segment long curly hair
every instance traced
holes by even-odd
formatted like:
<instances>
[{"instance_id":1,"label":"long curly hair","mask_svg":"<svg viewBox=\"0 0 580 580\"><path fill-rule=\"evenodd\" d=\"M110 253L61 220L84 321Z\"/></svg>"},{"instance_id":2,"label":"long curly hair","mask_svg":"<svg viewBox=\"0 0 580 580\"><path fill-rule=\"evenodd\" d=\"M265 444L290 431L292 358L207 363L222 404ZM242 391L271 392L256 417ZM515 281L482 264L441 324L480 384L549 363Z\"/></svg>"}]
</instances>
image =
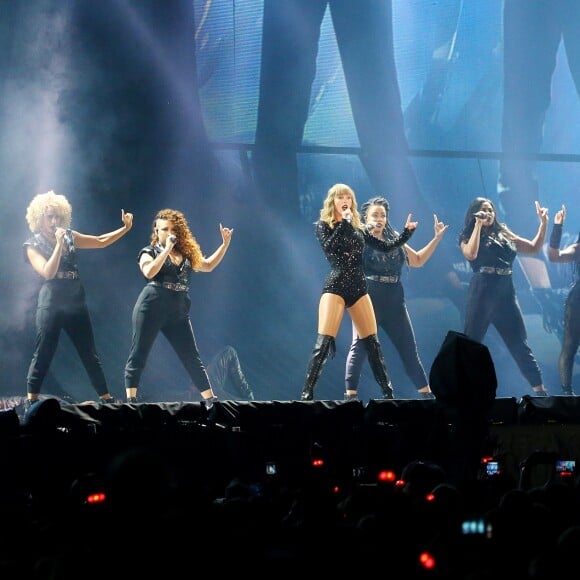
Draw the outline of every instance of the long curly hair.
<instances>
[{"instance_id":1,"label":"long curly hair","mask_svg":"<svg viewBox=\"0 0 580 580\"><path fill-rule=\"evenodd\" d=\"M171 222L177 239L175 247L184 257L188 258L193 269L197 269L203 260L203 255L199 244L191 232L187 219L181 211L167 208L158 211L153 221L152 225L151 244L155 245L159 243L159 239L156 229L157 220L166 220Z\"/></svg>"},{"instance_id":2,"label":"long curly hair","mask_svg":"<svg viewBox=\"0 0 580 580\"><path fill-rule=\"evenodd\" d=\"M458 239L459 245L460 243L469 239L475 226L476 219L473 215L481 210L482 205L486 202L490 204L495 214L495 218L492 225L487 229L493 234L511 240L515 239L515 234L510 230L506 224L498 221L498 216L496 207L491 199L479 196L471 201L466 211L463 228L459 235Z\"/></svg>"},{"instance_id":3,"label":"long curly hair","mask_svg":"<svg viewBox=\"0 0 580 580\"><path fill-rule=\"evenodd\" d=\"M30 231L37 234L40 230L42 218L48 209L54 209L61 218L61 227L66 229L70 228L72 220L72 206L64 195L60 194L56 194L53 190L47 192L35 195L31 201L26 211L26 218Z\"/></svg>"},{"instance_id":4,"label":"long curly hair","mask_svg":"<svg viewBox=\"0 0 580 580\"><path fill-rule=\"evenodd\" d=\"M345 184L337 183L332 186L328 191L322 207L320 211L320 220L328 224L333 228L334 228L337 222L334 211L334 202L335 198L344 193L350 195L352 202L351 210L352 212L352 218L351 223L354 228L361 229L362 225L361 218L357 208L357 203L355 194L351 187Z\"/></svg>"}]
</instances>

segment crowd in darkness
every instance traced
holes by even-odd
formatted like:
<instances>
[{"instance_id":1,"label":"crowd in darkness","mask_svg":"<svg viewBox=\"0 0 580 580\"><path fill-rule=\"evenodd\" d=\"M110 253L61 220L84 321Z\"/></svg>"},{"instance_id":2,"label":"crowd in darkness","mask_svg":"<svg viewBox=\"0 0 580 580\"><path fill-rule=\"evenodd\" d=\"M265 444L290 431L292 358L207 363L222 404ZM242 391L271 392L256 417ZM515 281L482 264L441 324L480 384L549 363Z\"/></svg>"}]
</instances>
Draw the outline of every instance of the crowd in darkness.
<instances>
[{"instance_id":1,"label":"crowd in darkness","mask_svg":"<svg viewBox=\"0 0 580 580\"><path fill-rule=\"evenodd\" d=\"M165 436L155 432L132 439L124 436L107 437L66 442L62 434L26 429L15 446L29 467L3 481L2 523L0 535L0 571L5 578L67 580L81 577L91 580L112 572L133 577L154 573L170 579L210 568L225 574L297 572L307 570L334 574L349 569L365 572L380 571L403 578L469 580L493 578L500 572L516 580L541 580L576 571L576 548L580 531L580 487L574 475L550 471L546 479L517 476L505 469L492 476L481 470L460 478L444 463L425 458L408 460L398 471L337 473L328 463L309 460L301 469L251 471L246 468L214 474L216 456L224 450L212 446L213 465L205 460L186 437L167 454L157 442ZM53 450L41 462L32 458L43 449ZM206 433L196 433L201 448L207 444ZM35 475L27 486L24 473ZM20 484L10 489L7 480Z\"/></svg>"}]
</instances>

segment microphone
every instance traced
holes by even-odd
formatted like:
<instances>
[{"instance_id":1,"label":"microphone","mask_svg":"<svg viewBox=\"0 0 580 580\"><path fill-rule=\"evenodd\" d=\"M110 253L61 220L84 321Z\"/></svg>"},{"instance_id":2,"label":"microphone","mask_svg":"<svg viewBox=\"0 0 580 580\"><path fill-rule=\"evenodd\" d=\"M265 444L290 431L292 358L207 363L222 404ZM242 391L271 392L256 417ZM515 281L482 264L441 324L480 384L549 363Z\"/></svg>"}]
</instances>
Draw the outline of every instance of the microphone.
<instances>
[{"instance_id":1,"label":"microphone","mask_svg":"<svg viewBox=\"0 0 580 580\"><path fill-rule=\"evenodd\" d=\"M167 237L169 238L167 238L170 243L175 243L177 241L177 237L174 235L172 234Z\"/></svg>"},{"instance_id":2,"label":"microphone","mask_svg":"<svg viewBox=\"0 0 580 580\"><path fill-rule=\"evenodd\" d=\"M71 230L66 230L64 235L63 238L65 242L69 253L73 253L75 250L74 243L74 239L73 239Z\"/></svg>"},{"instance_id":3,"label":"microphone","mask_svg":"<svg viewBox=\"0 0 580 580\"><path fill-rule=\"evenodd\" d=\"M366 225L366 229L369 231L377 227L378 227L378 225L377 223L369 222Z\"/></svg>"},{"instance_id":4,"label":"microphone","mask_svg":"<svg viewBox=\"0 0 580 580\"><path fill-rule=\"evenodd\" d=\"M473 217L481 219L487 219L490 214L484 211L479 211L475 213L474 212Z\"/></svg>"}]
</instances>

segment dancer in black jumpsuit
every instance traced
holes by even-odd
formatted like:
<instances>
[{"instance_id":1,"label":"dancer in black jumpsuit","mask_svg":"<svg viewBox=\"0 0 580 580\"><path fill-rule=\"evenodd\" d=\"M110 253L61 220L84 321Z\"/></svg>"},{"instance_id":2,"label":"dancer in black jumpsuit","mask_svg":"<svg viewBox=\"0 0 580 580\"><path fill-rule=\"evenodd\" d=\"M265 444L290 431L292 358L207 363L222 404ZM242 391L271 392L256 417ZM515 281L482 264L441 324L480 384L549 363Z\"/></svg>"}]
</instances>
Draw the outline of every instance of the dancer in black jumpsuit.
<instances>
[{"instance_id":1,"label":"dancer in black jumpsuit","mask_svg":"<svg viewBox=\"0 0 580 580\"><path fill-rule=\"evenodd\" d=\"M325 255L331 266L331 270L325 281L319 303L318 334L309 363L300 400L312 400L315 388L323 367L330 354L335 352L335 340L346 308L368 352L369 362L385 399L394 398L392 385L387 372L377 333L377 325L373 307L368 291L362 263L363 250L366 243L376 248L386 251L402 245L409 239L417 225L409 213L403 234L389 242L377 238L370 234L362 224L357 208L355 193L348 185L338 183L332 186L329 190L320 213L320 218L316 224L316 234Z\"/></svg>"},{"instance_id":2,"label":"dancer in black jumpsuit","mask_svg":"<svg viewBox=\"0 0 580 580\"><path fill-rule=\"evenodd\" d=\"M366 243L363 255L363 263L369 291L378 324L386 333L396 348L403 362L407 374L411 379L421 398L433 398L426 374L418 353L414 332L407 308L401 278L403 266L407 264L412 267L421 267L428 261L438 245L448 227L437 219L434 214L434 237L422 250L416 251L407 245L385 252ZM389 222L389 203L384 197L374 197L364 203L361 209L362 218L368 229L374 236L382 240L393 241L398 235ZM345 373L345 400L356 400L362 368L367 356L363 341L358 336L355 325L353 323L353 340L347 358Z\"/></svg>"},{"instance_id":3,"label":"dancer in black jumpsuit","mask_svg":"<svg viewBox=\"0 0 580 580\"><path fill-rule=\"evenodd\" d=\"M143 248L138 255L139 266L148 282L142 290L134 307L132 320L133 326L131 350L125 367L125 383L127 402L136 404L138 386L150 352L159 332L163 333L175 351L195 386L208 406L216 400L204 365L200 358L189 315L191 300L188 293L191 271L211 272L218 266L228 249L233 231L220 225L222 243L210 257L204 257L183 213L172 209L163 209L158 212L154 219L150 245Z\"/></svg>"},{"instance_id":4,"label":"dancer in black jumpsuit","mask_svg":"<svg viewBox=\"0 0 580 580\"><path fill-rule=\"evenodd\" d=\"M558 365L562 394L568 396L575 396L572 384L572 380L574 361L580 342L580 235L577 241L560 250L560 246L563 228L566 216L566 209L564 205L555 215L553 228L550 238L548 253L549 260L553 262L566 263L573 263L574 271L574 281L566 298L564 313L564 329L562 346L558 361Z\"/></svg>"},{"instance_id":5,"label":"dancer in black jumpsuit","mask_svg":"<svg viewBox=\"0 0 580 580\"><path fill-rule=\"evenodd\" d=\"M512 277L512 267L518 252L528 254L535 254L540 251L545 239L548 220L548 210L535 202L537 215L540 220L539 228L534 238L530 240L518 236L505 225L496 220L496 209L491 200L478 196L470 203L465 216L464 227L459 237L459 243L463 254L470 263L473 272L469 287L465 316L464 333L470 338L478 342L482 341L490 324L494 325L536 396L547 396L548 393L543 384L542 374L536 359L527 342L527 334L521 310L516 295Z\"/></svg>"},{"instance_id":6,"label":"dancer in black jumpsuit","mask_svg":"<svg viewBox=\"0 0 580 580\"><path fill-rule=\"evenodd\" d=\"M127 233L132 228L133 214L122 212L121 216L124 226L116 230L96 236L84 234L71 229L72 207L64 195L51 191L35 196L27 208L26 219L33 236L24 243L26 257L34 269L44 280L38 296L36 316L37 331L33 356L28 370L27 381L27 402L29 406L39 399L41 387L54 357L61 331L65 331L75 347L92 384L102 402L115 402L109 392L100 359L96 350L93 330L86 302L84 287L80 279L76 257L76 249L100 249L111 245Z\"/></svg>"}]
</instances>

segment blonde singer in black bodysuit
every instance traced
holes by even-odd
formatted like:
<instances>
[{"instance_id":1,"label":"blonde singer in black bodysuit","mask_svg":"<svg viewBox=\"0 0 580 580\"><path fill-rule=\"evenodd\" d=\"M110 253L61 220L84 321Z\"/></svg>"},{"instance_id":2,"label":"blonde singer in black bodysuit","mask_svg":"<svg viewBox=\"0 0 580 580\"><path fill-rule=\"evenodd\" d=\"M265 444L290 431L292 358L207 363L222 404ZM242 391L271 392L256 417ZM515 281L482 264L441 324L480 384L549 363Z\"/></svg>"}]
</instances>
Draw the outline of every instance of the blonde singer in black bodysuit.
<instances>
[{"instance_id":1,"label":"blonde singer in black bodysuit","mask_svg":"<svg viewBox=\"0 0 580 580\"><path fill-rule=\"evenodd\" d=\"M385 251L401 246L410 238L417 225L409 213L403 234L388 242L370 234L363 225L358 210L354 191L348 185L337 183L330 188L324 201L316 227L316 236L331 267L331 271L326 278L319 303L318 334L308 365L301 396L301 401L313 400L315 387L328 357L335 352L335 342L345 310L347 310L367 350L371 368L386 400L394 398L393 388L387 372L380 344L377 335L377 324L363 268L363 250L366 244Z\"/></svg>"}]
</instances>

